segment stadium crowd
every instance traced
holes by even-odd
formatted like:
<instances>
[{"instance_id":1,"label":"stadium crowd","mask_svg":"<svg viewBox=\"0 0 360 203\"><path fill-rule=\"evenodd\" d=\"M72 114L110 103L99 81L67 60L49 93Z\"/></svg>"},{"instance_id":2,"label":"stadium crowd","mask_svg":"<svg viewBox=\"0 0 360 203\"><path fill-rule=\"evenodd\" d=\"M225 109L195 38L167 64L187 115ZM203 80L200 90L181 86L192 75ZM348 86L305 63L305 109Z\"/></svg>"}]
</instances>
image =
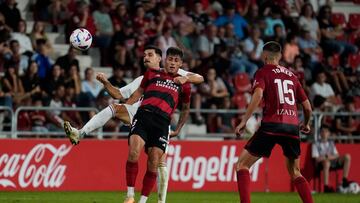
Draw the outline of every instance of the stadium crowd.
<instances>
[{"instance_id":1,"label":"stadium crowd","mask_svg":"<svg viewBox=\"0 0 360 203\"><path fill-rule=\"evenodd\" d=\"M113 67L113 74L109 79L114 86L121 87L126 85L125 78L135 78L144 72L142 60L143 50L146 45L153 44L161 48L164 54L168 47L177 46L185 51L185 60L183 68L204 75L205 83L193 88L192 99L192 109L244 109L249 101L252 79L257 69L262 67L261 54L263 44L271 40L279 42L283 48L283 65L290 68L299 78L314 106L319 111L360 111L360 56L359 52L360 40L360 22L341 22L333 15L331 4L320 5L319 10L314 10L313 5L305 0L246 0L242 1L190 0L179 1L167 0L120 1L112 0L36 0L30 7L35 22L31 33L27 33L25 16L21 16L15 0L2 0L0 6L0 69L2 73L0 89L0 104L14 108L24 105L59 107L95 107L100 109L113 102L110 97L94 79L95 71L90 67L85 70L85 78L80 78L79 63L75 56L82 53L70 47L67 54L55 59L50 58L54 45L48 40L45 26L50 26L53 32L59 32L61 26L65 27L64 35L66 40L75 28L84 27L93 34L93 47L99 48L101 57L101 65ZM19 129L45 132L49 130L61 130L62 120L68 120L79 128L94 112L89 113L52 111L50 115L42 111L24 111L19 116ZM234 124L242 116L229 114L203 114L199 111L192 116L192 122L198 124L207 124L207 132L219 132L232 133ZM322 123L331 127L333 134L360 134L360 121L358 117L346 116L340 117L324 116ZM119 131L119 121L113 120L105 127L111 131Z\"/></svg>"}]
</instances>

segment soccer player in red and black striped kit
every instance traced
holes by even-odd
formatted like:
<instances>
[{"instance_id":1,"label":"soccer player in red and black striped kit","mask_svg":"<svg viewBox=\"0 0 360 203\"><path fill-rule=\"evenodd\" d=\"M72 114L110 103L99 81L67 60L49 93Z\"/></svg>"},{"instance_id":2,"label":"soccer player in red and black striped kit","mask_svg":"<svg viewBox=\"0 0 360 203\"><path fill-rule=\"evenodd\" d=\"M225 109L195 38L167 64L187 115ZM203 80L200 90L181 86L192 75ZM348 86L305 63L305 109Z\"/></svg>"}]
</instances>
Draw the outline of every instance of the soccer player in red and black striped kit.
<instances>
[{"instance_id":1,"label":"soccer player in red and black striped kit","mask_svg":"<svg viewBox=\"0 0 360 203\"><path fill-rule=\"evenodd\" d=\"M166 51L165 67L164 71L151 69L148 69L144 75L139 89L134 92L127 102L128 104L136 101L143 94L143 100L137 112L134 116L129 136L129 153L126 165L127 186L134 186L138 170L137 166L140 153L144 145L148 155L147 170L143 182L143 186L139 203L145 203L156 181L158 165L161 157L164 153L168 144L169 128L171 117L180 102L182 106L180 116L175 132L179 132L186 120L189 114L190 104L190 97L191 89L190 84L185 80L178 81L174 80L178 75L178 70L182 65L183 51L175 47L171 47ZM131 203L135 202L134 198L130 197L125 200L126 203Z\"/></svg>"},{"instance_id":2,"label":"soccer player in red and black striped kit","mask_svg":"<svg viewBox=\"0 0 360 203\"><path fill-rule=\"evenodd\" d=\"M300 147L299 130L305 133L310 133L310 120L312 111L310 103L303 89L296 76L288 69L279 65L279 62L282 56L281 51L281 46L276 42L270 41L263 46L262 59L266 64L255 73L252 98L243 119L236 129L236 135L241 135L246 126L246 122L251 116L262 100L264 100L263 117L260 127L250 140L246 144L245 148L240 155L236 166L238 187L241 203L250 203L250 180L249 169L256 161L262 157L269 157L274 146L278 144L282 147L283 153L286 157L286 165L292 181L304 203L313 203L309 185L305 178L300 174ZM303 107L304 117L303 123L299 127L297 103L301 103Z\"/></svg>"}]
</instances>

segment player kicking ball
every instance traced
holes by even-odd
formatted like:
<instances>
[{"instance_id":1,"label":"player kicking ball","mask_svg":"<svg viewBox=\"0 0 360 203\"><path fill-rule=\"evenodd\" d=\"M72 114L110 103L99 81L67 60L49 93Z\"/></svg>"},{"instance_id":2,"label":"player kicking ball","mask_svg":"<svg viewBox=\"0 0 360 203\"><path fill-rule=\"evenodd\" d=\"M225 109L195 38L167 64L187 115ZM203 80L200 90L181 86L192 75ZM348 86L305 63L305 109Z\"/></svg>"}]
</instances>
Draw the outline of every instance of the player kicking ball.
<instances>
[{"instance_id":1,"label":"player kicking ball","mask_svg":"<svg viewBox=\"0 0 360 203\"><path fill-rule=\"evenodd\" d=\"M255 75L253 87L253 93L251 101L241 122L236 128L236 133L239 137L245 128L246 123L260 103L264 98L263 118L260 127L250 140L248 141L239 157L238 161L236 165L238 189L241 203L250 203L250 180L249 169L256 161L262 157L269 157L273 148L276 143L280 145L286 158L286 166L292 181L304 203L313 203L309 185L305 178L300 174L300 145L299 130L305 133L310 133L310 120L312 111L310 103L303 89L296 76L289 70L279 65L281 57L281 45L272 41L265 44L263 47L262 59L265 63L264 67L258 70ZM304 122L299 127L297 103L301 103L303 107L304 117Z\"/></svg>"},{"instance_id":2,"label":"player kicking ball","mask_svg":"<svg viewBox=\"0 0 360 203\"><path fill-rule=\"evenodd\" d=\"M112 104L98 113L89 120L82 129L77 129L72 127L68 121L64 122L64 130L67 136L74 145L78 144L80 139L101 127L113 117L117 118L126 124L131 124L133 117L137 111L141 103L141 99L132 105L128 104ZM119 89L111 85L104 74L99 73L96 78L102 83L109 94L115 99L128 99L138 88L143 78L143 75L137 78L129 84L124 87ZM165 159L165 154L161 159L158 169L158 181L159 203L165 203L166 197L168 177ZM159 48L152 46L147 46L144 51L144 64L146 68L159 70L162 52ZM203 77L200 75L179 69L178 74L181 75L176 78L177 82L181 83L190 82L196 84L203 82ZM128 196L134 195L134 189L130 188L128 191ZM176 136L180 131L173 131L170 136Z\"/></svg>"}]
</instances>

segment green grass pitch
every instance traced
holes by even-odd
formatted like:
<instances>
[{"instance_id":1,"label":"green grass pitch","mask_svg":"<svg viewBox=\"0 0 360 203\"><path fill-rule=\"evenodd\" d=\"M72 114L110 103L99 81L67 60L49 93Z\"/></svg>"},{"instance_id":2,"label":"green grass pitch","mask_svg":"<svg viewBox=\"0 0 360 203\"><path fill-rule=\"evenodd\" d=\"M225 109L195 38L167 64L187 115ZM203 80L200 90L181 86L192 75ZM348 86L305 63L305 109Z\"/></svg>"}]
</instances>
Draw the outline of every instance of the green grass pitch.
<instances>
[{"instance_id":1,"label":"green grass pitch","mask_svg":"<svg viewBox=\"0 0 360 203\"><path fill-rule=\"evenodd\" d=\"M0 192L0 203L122 203L126 194L122 192ZM172 203L239 203L238 197L237 193L205 192L172 192L168 194L167 202ZM252 193L252 203L301 203L300 199L296 193ZM325 194L315 194L314 197L316 203L360 203L360 195ZM157 203L157 198L155 193L152 193L147 203Z\"/></svg>"}]
</instances>

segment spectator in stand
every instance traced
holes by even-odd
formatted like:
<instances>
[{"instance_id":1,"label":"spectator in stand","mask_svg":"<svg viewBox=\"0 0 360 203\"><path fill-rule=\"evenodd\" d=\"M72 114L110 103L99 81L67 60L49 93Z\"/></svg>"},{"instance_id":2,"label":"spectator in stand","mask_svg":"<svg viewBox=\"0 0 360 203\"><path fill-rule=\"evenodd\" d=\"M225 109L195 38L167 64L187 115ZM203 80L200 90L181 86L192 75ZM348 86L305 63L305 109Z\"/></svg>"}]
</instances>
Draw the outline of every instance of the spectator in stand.
<instances>
[{"instance_id":1,"label":"spectator in stand","mask_svg":"<svg viewBox=\"0 0 360 203\"><path fill-rule=\"evenodd\" d=\"M114 32L118 32L124 29L125 22L129 21L130 19L129 15L127 11L126 5L122 2L120 2L117 6L114 13L113 12L112 19L114 30Z\"/></svg>"},{"instance_id":2,"label":"spectator in stand","mask_svg":"<svg viewBox=\"0 0 360 203\"><path fill-rule=\"evenodd\" d=\"M72 84L68 84L65 88L65 94L63 102L64 107L68 107L75 108L77 107L76 103L75 103L77 96L75 92L75 88ZM82 118L81 117L79 112L77 111L65 111L62 116L64 120L71 122L74 126L79 127L83 126Z\"/></svg>"},{"instance_id":3,"label":"spectator in stand","mask_svg":"<svg viewBox=\"0 0 360 203\"><path fill-rule=\"evenodd\" d=\"M79 66L79 62L76 58L78 51L73 46L69 46L69 48L67 54L62 56L57 59L55 64L58 64L60 66L63 73L68 73L70 68L70 66L74 64L74 65Z\"/></svg>"},{"instance_id":4,"label":"spectator in stand","mask_svg":"<svg viewBox=\"0 0 360 203\"><path fill-rule=\"evenodd\" d=\"M217 108L223 104L226 97L230 95L227 89L223 80L219 77L217 77L216 72L214 68L210 68L207 73L207 77L205 82L200 85L199 92L194 97L194 105L195 109L208 108L210 108L213 104ZM196 112L196 122L200 124L203 120L202 116L201 116L200 112Z\"/></svg>"},{"instance_id":5,"label":"spectator in stand","mask_svg":"<svg viewBox=\"0 0 360 203\"><path fill-rule=\"evenodd\" d=\"M6 93L3 89L5 88L4 84L4 80L1 76L0 78L0 105L2 106L6 106L12 108L12 97L10 93L8 92ZM0 115L2 115L1 112Z\"/></svg>"},{"instance_id":6,"label":"spectator in stand","mask_svg":"<svg viewBox=\"0 0 360 203\"><path fill-rule=\"evenodd\" d=\"M217 27L223 26L229 23L231 23L234 25L234 29L237 37L240 39L244 39L245 37L245 32L246 34L248 28L248 24L244 18L242 16L235 12L235 5L230 3L225 3L224 7L225 9L225 15L223 15L217 18L214 23Z\"/></svg>"},{"instance_id":7,"label":"spectator in stand","mask_svg":"<svg viewBox=\"0 0 360 203\"><path fill-rule=\"evenodd\" d=\"M81 84L82 86L82 92L90 95L92 100L95 100L102 88L102 86L99 82L95 80L95 76L94 71L92 68L86 68L85 73L85 78L82 82Z\"/></svg>"},{"instance_id":8,"label":"spectator in stand","mask_svg":"<svg viewBox=\"0 0 360 203\"><path fill-rule=\"evenodd\" d=\"M215 46L220 43L220 39L217 36L218 28L214 25L211 24L206 27L206 29L205 34L199 36L196 42L195 49L198 54L199 54L201 60L209 57L214 53Z\"/></svg>"},{"instance_id":9,"label":"spectator in stand","mask_svg":"<svg viewBox=\"0 0 360 203\"><path fill-rule=\"evenodd\" d=\"M350 78L349 76L349 81L351 85L350 84L350 89L347 94L347 96L360 97L360 70L358 69Z\"/></svg>"},{"instance_id":10,"label":"spectator in stand","mask_svg":"<svg viewBox=\"0 0 360 203\"><path fill-rule=\"evenodd\" d=\"M305 3L301 9L301 12L298 24L299 24L301 30L308 30L311 38L312 39L318 42L320 42L320 38L321 34L320 33L319 24L316 18L316 15L313 9L313 7L311 3Z\"/></svg>"},{"instance_id":11,"label":"spectator in stand","mask_svg":"<svg viewBox=\"0 0 360 203\"><path fill-rule=\"evenodd\" d=\"M64 85L65 81L64 80L64 74L61 73L61 70L60 65L56 64L54 64L52 68L51 72L46 78L41 80L41 88L43 91L43 95L45 98L45 100L50 100L51 96L55 93L56 86L57 87L61 85Z\"/></svg>"},{"instance_id":12,"label":"spectator in stand","mask_svg":"<svg viewBox=\"0 0 360 203\"><path fill-rule=\"evenodd\" d=\"M156 46L157 46L161 49L163 53L166 53L166 50L170 47L177 47L177 44L173 36L172 35L172 28L173 28L171 23L167 23L164 27L163 30L162 35L158 37L158 38L156 41ZM165 60L165 57L163 57L163 60Z\"/></svg>"},{"instance_id":13,"label":"spectator in stand","mask_svg":"<svg viewBox=\"0 0 360 203\"><path fill-rule=\"evenodd\" d=\"M348 187L351 181L348 180L348 178L350 167L350 163L351 159L350 154L339 155L334 142L329 140L330 132L329 128L325 126L322 126L320 134L320 140L312 144L312 157L316 160L316 164L318 169L323 171L324 177L324 192L327 193L335 192L334 188L330 187L329 182L329 173L330 169L343 169L343 176L342 183L341 187L346 188Z\"/></svg>"},{"instance_id":14,"label":"spectator in stand","mask_svg":"<svg viewBox=\"0 0 360 203\"><path fill-rule=\"evenodd\" d=\"M216 119L218 131L220 133L233 133L234 131L233 123L233 119L235 116L234 114L230 113L220 113L222 114L217 114L217 118ZM222 109L231 109L231 100L228 96L224 98L224 102L221 106Z\"/></svg>"},{"instance_id":15,"label":"spectator in stand","mask_svg":"<svg viewBox=\"0 0 360 203\"><path fill-rule=\"evenodd\" d=\"M351 137L357 130L357 123L358 125L357 119L355 116L351 116L347 115L348 116L342 115L340 115L335 117L335 127L338 135L346 135ZM344 107L338 110L339 113L350 112L355 112L354 102L354 98L352 97L346 97L344 103ZM349 138L348 143L354 143L354 140Z\"/></svg>"},{"instance_id":16,"label":"spectator in stand","mask_svg":"<svg viewBox=\"0 0 360 203\"><path fill-rule=\"evenodd\" d=\"M294 60L294 63L290 66L290 70L296 75L300 83L304 89L307 94L309 94L310 90L306 84L305 75L305 69L303 67L303 61L299 54L297 55Z\"/></svg>"},{"instance_id":17,"label":"spectator in stand","mask_svg":"<svg viewBox=\"0 0 360 203\"><path fill-rule=\"evenodd\" d=\"M69 72L65 73L65 77L64 84L68 86L74 86L75 88L75 94L78 95L81 93L81 89L82 87L80 74L79 70L80 68L74 64L73 63L70 67Z\"/></svg>"},{"instance_id":18,"label":"spectator in stand","mask_svg":"<svg viewBox=\"0 0 360 203\"><path fill-rule=\"evenodd\" d=\"M51 44L49 43L47 39L48 39L46 34L45 31L45 27L44 22L40 21L36 21L33 26L32 33L31 31L30 37L34 48L37 49L37 40L41 40L39 39L46 41L46 44L50 50L51 47Z\"/></svg>"},{"instance_id":19,"label":"spectator in stand","mask_svg":"<svg viewBox=\"0 0 360 203\"><path fill-rule=\"evenodd\" d=\"M52 65L52 61L49 56L49 50L46 45L47 43L45 39L38 39L36 42L36 53L32 56L32 60L33 60L37 63L39 68L38 71L38 76L41 78L39 79L44 79L51 71Z\"/></svg>"},{"instance_id":20,"label":"spectator in stand","mask_svg":"<svg viewBox=\"0 0 360 203\"><path fill-rule=\"evenodd\" d=\"M336 53L340 54L342 59L342 64L345 64L348 54L352 54L357 52L357 47L344 41L340 40L337 39L345 34L341 27L336 27L331 21L331 7L327 5L320 8L318 19L321 33L321 46L323 49L326 55L332 55Z\"/></svg>"},{"instance_id":21,"label":"spectator in stand","mask_svg":"<svg viewBox=\"0 0 360 203\"><path fill-rule=\"evenodd\" d=\"M323 64L323 69L324 69L329 77L330 77L332 82L336 89L336 92L340 94L345 94L347 93L349 89L349 85L346 77L343 72L341 67L335 67L334 64L334 57L332 56L326 56Z\"/></svg>"},{"instance_id":22,"label":"spectator in stand","mask_svg":"<svg viewBox=\"0 0 360 203\"><path fill-rule=\"evenodd\" d=\"M69 23L66 30L67 36L66 35L66 40L68 40L73 30L77 28L84 27L94 36L96 33L96 28L93 17L90 13L90 10L89 5L85 0L81 0L76 2L76 11L70 19Z\"/></svg>"},{"instance_id":23,"label":"spectator in stand","mask_svg":"<svg viewBox=\"0 0 360 203\"><path fill-rule=\"evenodd\" d=\"M284 47L284 46L286 42L286 36L285 32L286 33L284 29L281 25L282 24L275 24L273 28L274 36L266 38L269 39L266 41L273 41L277 42L282 46L280 47Z\"/></svg>"},{"instance_id":24,"label":"spectator in stand","mask_svg":"<svg viewBox=\"0 0 360 203\"><path fill-rule=\"evenodd\" d=\"M24 87L25 92L30 92L34 90L35 88L39 88L40 90L40 79L38 75L37 74L38 70L38 66L36 62L35 61L31 61L33 62L30 62L29 66L27 69L26 74L20 79L22 79L22 83Z\"/></svg>"},{"instance_id":25,"label":"spectator in stand","mask_svg":"<svg viewBox=\"0 0 360 203\"><path fill-rule=\"evenodd\" d=\"M319 95L325 98L326 98L327 103L326 106L335 105L339 104L338 103L338 100L335 94L333 89L330 84L326 82L326 76L325 72L322 71L317 74L316 81L311 87L311 93L312 99L316 96L314 95Z\"/></svg>"},{"instance_id":26,"label":"spectator in stand","mask_svg":"<svg viewBox=\"0 0 360 203\"><path fill-rule=\"evenodd\" d=\"M260 38L261 36L260 28L256 26L253 26L251 29L250 35L244 42L244 50L246 54L247 54L250 61L251 62L257 64L258 67L260 67L264 64L263 63L261 60L261 56L262 50L264 43L262 39ZM250 75L252 76L254 75L256 70L254 70L254 72Z\"/></svg>"},{"instance_id":27,"label":"spectator in stand","mask_svg":"<svg viewBox=\"0 0 360 203\"><path fill-rule=\"evenodd\" d=\"M4 84L3 85L2 89L5 94L9 94L12 96L13 100L14 103L19 104L24 97L25 93L23 85L21 80L16 70L16 66L15 64L11 62L7 62L5 65L6 71L5 70L5 75L2 82Z\"/></svg>"},{"instance_id":28,"label":"spectator in stand","mask_svg":"<svg viewBox=\"0 0 360 203\"><path fill-rule=\"evenodd\" d=\"M305 53L311 60L310 59L312 66L311 64L312 69L314 69L314 65L318 65L318 64L320 61L319 55L322 55L322 50L318 43L315 39L311 37L311 33L309 29L306 27L304 27L301 31L301 35L298 39L298 45L301 51Z\"/></svg>"},{"instance_id":29,"label":"spectator in stand","mask_svg":"<svg viewBox=\"0 0 360 203\"><path fill-rule=\"evenodd\" d=\"M64 24L68 19L70 15L70 12L69 12L67 3L69 3L68 0L52 0L51 4L47 8L49 15L48 23L49 21L52 25L52 32L58 32L58 25Z\"/></svg>"},{"instance_id":30,"label":"spectator in stand","mask_svg":"<svg viewBox=\"0 0 360 203\"><path fill-rule=\"evenodd\" d=\"M18 26L19 22L22 18L21 19L21 14L19 10L16 6L16 0L5 0L0 6L0 12L4 15L6 24L14 31L17 31Z\"/></svg>"},{"instance_id":31,"label":"spectator in stand","mask_svg":"<svg viewBox=\"0 0 360 203\"><path fill-rule=\"evenodd\" d=\"M47 119L46 114L46 112L38 110L34 110L29 112L29 116L31 123L31 131L36 132L41 132L45 133L49 131L48 130L46 126ZM34 97L32 101L32 106L37 107L42 107L43 105L41 98L42 97ZM35 136L38 137L40 136ZM41 137L43 137L42 135Z\"/></svg>"},{"instance_id":32,"label":"spectator in stand","mask_svg":"<svg viewBox=\"0 0 360 203\"><path fill-rule=\"evenodd\" d=\"M127 61L128 55L128 54L135 46L135 34L133 29L133 25L131 21L127 21L125 22L124 23L124 27L122 30L115 33L112 40L110 49L112 54L113 53L115 54L114 55L112 59L113 63L113 64L117 64L129 66L133 66L132 65L128 59Z\"/></svg>"},{"instance_id":33,"label":"spectator in stand","mask_svg":"<svg viewBox=\"0 0 360 203\"><path fill-rule=\"evenodd\" d=\"M264 31L265 38L266 37L272 37L275 35L274 30L274 26L278 24L280 25L284 33L285 33L285 27L284 23L281 18L281 9L277 6L273 6L273 7L271 10L270 16L265 17L265 21L266 27Z\"/></svg>"},{"instance_id":34,"label":"spectator in stand","mask_svg":"<svg viewBox=\"0 0 360 203\"><path fill-rule=\"evenodd\" d=\"M204 30L207 25L211 23L210 20L211 20L208 14L203 10L203 6L201 2L202 1L197 0L194 2L193 11L188 15L191 17L195 27L196 27L197 32L200 33L200 31Z\"/></svg>"},{"instance_id":35,"label":"spectator in stand","mask_svg":"<svg viewBox=\"0 0 360 203\"><path fill-rule=\"evenodd\" d=\"M125 86L128 84L124 81L123 76L124 78L124 71L122 66L114 66L113 69L113 75L108 79L111 84L112 85L120 89L120 88Z\"/></svg>"},{"instance_id":36,"label":"spectator in stand","mask_svg":"<svg viewBox=\"0 0 360 203\"><path fill-rule=\"evenodd\" d=\"M258 25L262 31L266 28L265 27L264 21L262 17L260 17L259 12L259 8L257 4L251 4L249 8L249 10L245 18L249 25Z\"/></svg>"},{"instance_id":37,"label":"spectator in stand","mask_svg":"<svg viewBox=\"0 0 360 203\"><path fill-rule=\"evenodd\" d=\"M109 6L104 3L100 5L100 9L93 12L93 17L97 30L95 37L95 44L100 48L101 58L101 65L104 66L109 65L107 60L108 56L108 49L110 45L112 37L114 34L113 24L111 20L111 18L109 14L110 9Z\"/></svg>"},{"instance_id":38,"label":"spectator in stand","mask_svg":"<svg viewBox=\"0 0 360 203\"><path fill-rule=\"evenodd\" d=\"M174 13L170 15L170 20L174 26L176 26L181 22L185 23L186 26L189 26L192 22L192 18L186 14L186 10L184 2L178 1L177 0L177 4L175 9L175 13Z\"/></svg>"},{"instance_id":39,"label":"spectator in stand","mask_svg":"<svg viewBox=\"0 0 360 203\"><path fill-rule=\"evenodd\" d=\"M62 131L63 121L64 123L63 116L64 112L61 112L63 111L55 109L58 108L63 107L63 101L65 94L65 89L64 85L61 85L57 86L50 102L49 107L54 109L56 110L50 111L48 113L48 117L50 121L48 124L47 128L51 131Z\"/></svg>"},{"instance_id":40,"label":"spectator in stand","mask_svg":"<svg viewBox=\"0 0 360 203\"><path fill-rule=\"evenodd\" d=\"M7 52L9 53L3 56L5 57L9 57L8 60L10 60L17 64L17 66L16 67L19 75L22 76L25 72L29 65L29 58L27 55L21 54L20 53L20 45L18 41L16 40L11 40L10 43L10 51L12 52Z\"/></svg>"},{"instance_id":41,"label":"spectator in stand","mask_svg":"<svg viewBox=\"0 0 360 203\"><path fill-rule=\"evenodd\" d=\"M284 61L289 65L293 64L294 62L295 57L300 54L300 52L298 44L297 36L293 33L289 33L287 36L287 42L284 47L283 56Z\"/></svg>"},{"instance_id":42,"label":"spectator in stand","mask_svg":"<svg viewBox=\"0 0 360 203\"><path fill-rule=\"evenodd\" d=\"M26 52L30 52L32 53L34 51L30 37L27 35L26 30L27 29L25 20L20 20L18 26L17 32L10 33L13 40L17 40L19 42L20 46L20 54L24 54Z\"/></svg>"},{"instance_id":43,"label":"spectator in stand","mask_svg":"<svg viewBox=\"0 0 360 203\"><path fill-rule=\"evenodd\" d=\"M186 28L186 24L182 21L178 23L177 28L174 34L174 38L177 43L182 50L184 51L185 57L186 58L191 58L193 57L192 46L192 39L191 39L189 30Z\"/></svg>"}]
</instances>

